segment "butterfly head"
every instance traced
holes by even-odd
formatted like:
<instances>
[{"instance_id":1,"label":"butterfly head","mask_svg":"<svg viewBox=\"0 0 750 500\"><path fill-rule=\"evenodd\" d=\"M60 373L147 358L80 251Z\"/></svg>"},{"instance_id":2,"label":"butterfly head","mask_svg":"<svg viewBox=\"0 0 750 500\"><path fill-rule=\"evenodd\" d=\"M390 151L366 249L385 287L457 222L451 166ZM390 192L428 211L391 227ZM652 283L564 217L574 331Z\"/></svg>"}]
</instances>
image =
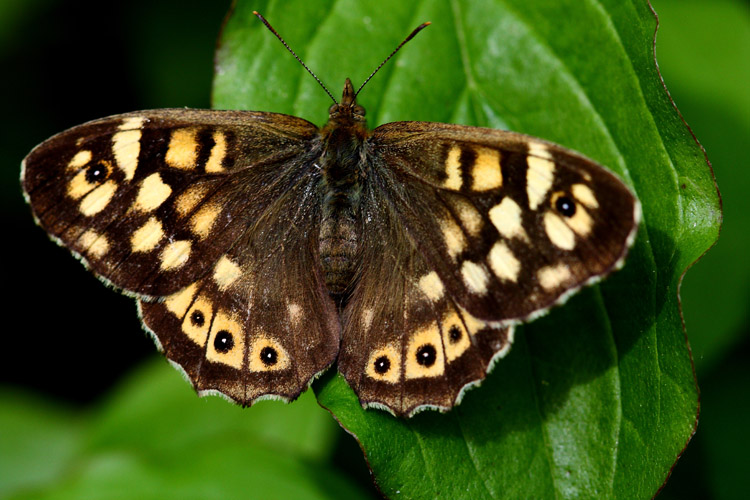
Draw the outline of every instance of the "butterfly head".
<instances>
[{"instance_id":1,"label":"butterfly head","mask_svg":"<svg viewBox=\"0 0 750 500\"><path fill-rule=\"evenodd\" d=\"M329 109L329 122L339 125L349 125L360 124L364 125L366 120L365 115L365 109L356 103L356 94L354 90L350 79L347 77L342 96L341 102L333 104Z\"/></svg>"}]
</instances>

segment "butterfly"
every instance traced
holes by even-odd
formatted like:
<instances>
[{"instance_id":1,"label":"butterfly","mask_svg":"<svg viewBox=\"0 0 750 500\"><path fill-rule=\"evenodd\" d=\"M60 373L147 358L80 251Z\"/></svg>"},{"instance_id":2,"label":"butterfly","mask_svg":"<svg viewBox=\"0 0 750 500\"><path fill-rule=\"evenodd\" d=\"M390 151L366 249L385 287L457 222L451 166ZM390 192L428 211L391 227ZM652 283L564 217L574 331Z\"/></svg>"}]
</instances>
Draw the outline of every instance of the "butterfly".
<instances>
[{"instance_id":1,"label":"butterfly","mask_svg":"<svg viewBox=\"0 0 750 500\"><path fill-rule=\"evenodd\" d=\"M380 408L403 417L429 407L447 411L460 401L465 389L480 382L512 345L514 325L536 318L577 291L621 266L638 230L641 205L628 187L610 171L575 152L537 138L501 130L428 122L393 122L370 130L350 80L346 79L340 103L334 99L327 123L321 128L301 118L269 112L175 109L148 110L112 116L73 127L39 144L22 162L22 186L35 218L56 242L70 249L98 278L136 298L142 323L169 360L182 370L200 394L219 393L246 407L265 398L293 400L319 375L335 363L364 406ZM415 34L427 24L416 29L391 55Z\"/></svg>"}]
</instances>

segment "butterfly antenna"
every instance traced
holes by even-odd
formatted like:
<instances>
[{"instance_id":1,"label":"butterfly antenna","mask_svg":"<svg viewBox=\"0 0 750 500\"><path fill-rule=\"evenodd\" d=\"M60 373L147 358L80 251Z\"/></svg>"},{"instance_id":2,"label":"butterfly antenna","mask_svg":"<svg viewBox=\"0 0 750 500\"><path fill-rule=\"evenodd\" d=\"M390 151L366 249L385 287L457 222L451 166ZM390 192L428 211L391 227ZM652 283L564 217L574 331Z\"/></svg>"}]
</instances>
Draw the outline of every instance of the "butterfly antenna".
<instances>
[{"instance_id":1,"label":"butterfly antenna","mask_svg":"<svg viewBox=\"0 0 750 500\"><path fill-rule=\"evenodd\" d=\"M317 76L313 72L288 45L278 33L262 15L256 11L252 13L257 16L264 24L278 39L283 45L296 59L319 84L329 96L336 105L338 102L327 88ZM415 33L411 33L410 38L414 36Z\"/></svg>"},{"instance_id":2,"label":"butterfly antenna","mask_svg":"<svg viewBox=\"0 0 750 500\"><path fill-rule=\"evenodd\" d=\"M356 92L354 96L355 98L360 92L363 88L370 80L403 46L412 39L422 30L431 24L430 22L425 22L413 30L392 52L367 78L362 84Z\"/></svg>"}]
</instances>

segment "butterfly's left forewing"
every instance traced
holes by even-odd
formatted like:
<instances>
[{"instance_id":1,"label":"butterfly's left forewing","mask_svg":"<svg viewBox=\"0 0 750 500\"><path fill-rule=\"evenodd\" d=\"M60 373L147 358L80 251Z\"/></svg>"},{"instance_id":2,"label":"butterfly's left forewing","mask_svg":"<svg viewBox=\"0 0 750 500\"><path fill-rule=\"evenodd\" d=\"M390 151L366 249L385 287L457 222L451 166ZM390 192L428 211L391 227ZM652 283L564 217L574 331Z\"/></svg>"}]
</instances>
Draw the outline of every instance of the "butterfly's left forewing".
<instances>
[{"instance_id":1,"label":"butterfly's left forewing","mask_svg":"<svg viewBox=\"0 0 750 500\"><path fill-rule=\"evenodd\" d=\"M217 259L246 231L248 224L285 190L292 177L301 174L297 164L303 159L309 142L317 135L317 128L305 120L271 113L233 112L167 109L132 113L96 120L56 135L35 148L24 161L23 187L38 223L53 237L79 255L96 274L115 286L135 295L158 296L174 292L208 271Z\"/></svg>"}]
</instances>

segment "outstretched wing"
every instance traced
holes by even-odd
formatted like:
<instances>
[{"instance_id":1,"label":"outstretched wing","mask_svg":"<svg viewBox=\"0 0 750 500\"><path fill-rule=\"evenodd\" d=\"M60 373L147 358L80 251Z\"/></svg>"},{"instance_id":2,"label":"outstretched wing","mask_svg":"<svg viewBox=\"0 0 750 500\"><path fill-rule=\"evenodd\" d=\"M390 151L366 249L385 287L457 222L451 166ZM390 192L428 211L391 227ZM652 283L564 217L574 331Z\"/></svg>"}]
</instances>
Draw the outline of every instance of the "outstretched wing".
<instances>
[{"instance_id":1,"label":"outstretched wing","mask_svg":"<svg viewBox=\"0 0 750 500\"><path fill-rule=\"evenodd\" d=\"M361 221L362 249L362 265L355 288L344 311L342 344L338 362L339 370L356 393L363 405L379 407L397 415L411 415L425 408L449 409L459 401L465 389L483 379L495 360L507 353L512 341L513 327L482 320L473 315L450 294L437 274L429 265L403 223L397 207L388 199L383 197L383 178L373 171L363 192ZM399 192L411 191L412 186L391 186Z\"/></svg>"},{"instance_id":2,"label":"outstretched wing","mask_svg":"<svg viewBox=\"0 0 750 500\"><path fill-rule=\"evenodd\" d=\"M169 358L184 368L198 389L220 391L245 405L266 394L292 399L335 359L340 334L336 311L321 282L317 253L318 226L315 183L319 174L313 166L319 129L303 119L270 113L188 110L181 109L137 112L90 122L56 135L33 150L24 161L22 184L37 221L55 240L72 250L97 276L139 299L144 323L155 334ZM270 386L268 377L276 377L278 385Z\"/></svg>"},{"instance_id":3,"label":"outstretched wing","mask_svg":"<svg viewBox=\"0 0 750 500\"><path fill-rule=\"evenodd\" d=\"M434 123L407 122L377 127L370 143L382 162L376 168L382 172L384 189L406 231L431 270L435 271L451 297L474 315L485 320L509 323L529 319L558 303L580 287L606 275L621 264L635 236L640 218L640 205L630 189L611 172L578 154L547 142L512 132ZM393 189L394 185L407 185L409 190Z\"/></svg>"},{"instance_id":4,"label":"outstretched wing","mask_svg":"<svg viewBox=\"0 0 750 500\"><path fill-rule=\"evenodd\" d=\"M621 264L637 230L640 212L638 201L619 179L599 165L559 146L510 132L433 123L401 122L377 127L368 143L367 194L363 202L364 268L345 312L339 368L365 404L383 405L396 414L410 414L424 407L449 408L459 400L465 387L482 379L496 357L506 352L512 339L512 324L537 316L585 285L605 275Z\"/></svg>"}]
</instances>

